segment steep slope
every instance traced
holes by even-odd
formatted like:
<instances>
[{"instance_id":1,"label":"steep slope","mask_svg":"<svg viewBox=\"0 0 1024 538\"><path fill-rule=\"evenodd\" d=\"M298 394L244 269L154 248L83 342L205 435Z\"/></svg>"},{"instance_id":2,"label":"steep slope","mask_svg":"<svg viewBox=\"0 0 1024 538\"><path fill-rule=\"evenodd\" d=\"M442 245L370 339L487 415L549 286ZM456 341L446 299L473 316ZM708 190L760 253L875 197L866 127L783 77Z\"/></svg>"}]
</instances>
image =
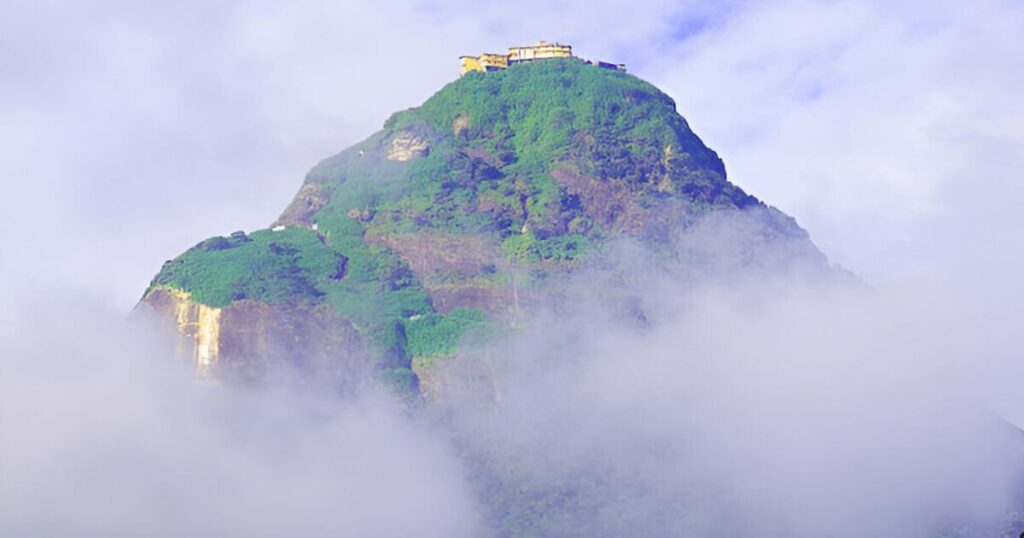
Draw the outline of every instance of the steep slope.
<instances>
[{"instance_id":1,"label":"steep slope","mask_svg":"<svg viewBox=\"0 0 1024 538\"><path fill-rule=\"evenodd\" d=\"M208 239L162 267L142 302L160 308L168 293L216 310L259 304L289 311L288 326L305 327L310 312L317 312L317 326L334 323L355 329L342 340L357 343L349 354L364 353L377 377L402 390L415 390L418 380L413 367L426 377L431 357L451 356L462 342L521 324L530 311L572 302L563 283L574 274L602 266L606 247L625 238L675 263L692 266L708 263L705 256L679 251L679 241L691 227L715 215L743 215L743 228L730 234L730 264L779 268L794 264L827 271L827 262L793 220L727 181L723 162L689 128L667 95L632 75L596 67L571 58L520 64L500 72L472 73L447 85L421 106L394 114L379 132L313 167L295 198L271 229ZM349 360L336 346L306 345L280 351L288 363L311 364ZM230 361L205 359L208 369L254 370L246 364L266 360L256 344L240 347ZM261 332L227 327L229 316L221 315L218 332L261 341ZM207 346L195 333L189 342Z\"/></svg>"}]
</instances>

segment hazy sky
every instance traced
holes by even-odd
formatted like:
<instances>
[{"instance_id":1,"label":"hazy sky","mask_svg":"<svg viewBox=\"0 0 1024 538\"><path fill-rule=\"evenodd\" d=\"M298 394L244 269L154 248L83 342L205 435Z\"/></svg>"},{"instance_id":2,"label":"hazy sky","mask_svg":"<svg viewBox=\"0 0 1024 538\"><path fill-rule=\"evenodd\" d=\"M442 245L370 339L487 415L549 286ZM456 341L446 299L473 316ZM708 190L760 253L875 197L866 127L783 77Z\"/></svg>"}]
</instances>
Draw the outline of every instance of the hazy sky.
<instances>
[{"instance_id":1,"label":"hazy sky","mask_svg":"<svg viewBox=\"0 0 1024 538\"><path fill-rule=\"evenodd\" d=\"M6 3L0 21L0 147L6 272L95 294L121 309L129 310L161 263L207 236L268 225L286 204L313 163L374 132L391 112L418 104L457 75L457 56L545 38L571 43L579 55L628 63L630 71L668 92L699 135L724 158L732 181L796 217L830 258L877 284L945 277L966 261L985 259L985 267L1020 262L1020 223L1014 216L1024 165L1024 110L1013 105L1024 78L1024 6L1014 0L889 2L665 2L523 1L510 10L506 2L174 2L15 2Z\"/></svg>"}]
</instances>

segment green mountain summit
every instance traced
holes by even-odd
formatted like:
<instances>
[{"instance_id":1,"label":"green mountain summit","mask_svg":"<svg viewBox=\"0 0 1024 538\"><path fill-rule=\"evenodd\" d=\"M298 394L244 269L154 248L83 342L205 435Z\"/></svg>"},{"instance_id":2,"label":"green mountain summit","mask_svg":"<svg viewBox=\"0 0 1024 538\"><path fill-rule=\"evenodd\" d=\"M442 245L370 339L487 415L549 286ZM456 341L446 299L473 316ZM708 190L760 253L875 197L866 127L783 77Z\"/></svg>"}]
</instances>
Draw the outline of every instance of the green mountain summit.
<instances>
[{"instance_id":1,"label":"green mountain summit","mask_svg":"<svg viewBox=\"0 0 1024 538\"><path fill-rule=\"evenodd\" d=\"M711 216L742 215L744 225L730 235L732 257L717 264L783 266L795 260L827 271L827 262L793 220L728 182L722 160L693 133L669 96L635 76L569 57L511 64L504 70L468 73L440 90L420 106L393 114L378 133L316 165L272 229L207 239L163 266L142 301L176 322L184 344L202 370L252 380L285 363L312 371L329 371L346 380L369 373L402 391L417 392L435 359L454 355L467 340L481 340L524 324L531 312L572 302L565 283L576 275L608 269L610 248L625 241L638 245L666 263L693 268L715 257L678 249L681 238ZM764 255L767 246L784 245L784 255ZM619 292L603 286L592 294L614 298Z\"/></svg>"}]
</instances>

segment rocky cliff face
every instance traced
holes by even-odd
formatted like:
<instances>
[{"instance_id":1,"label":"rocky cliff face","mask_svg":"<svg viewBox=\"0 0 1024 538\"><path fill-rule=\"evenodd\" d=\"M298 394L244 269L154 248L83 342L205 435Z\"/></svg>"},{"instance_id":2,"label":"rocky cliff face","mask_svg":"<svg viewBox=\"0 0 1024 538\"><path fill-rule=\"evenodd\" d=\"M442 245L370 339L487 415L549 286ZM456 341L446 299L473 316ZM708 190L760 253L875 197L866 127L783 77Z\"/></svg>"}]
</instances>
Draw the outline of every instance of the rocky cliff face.
<instances>
[{"instance_id":1,"label":"rocky cliff face","mask_svg":"<svg viewBox=\"0 0 1024 538\"><path fill-rule=\"evenodd\" d=\"M157 288L150 291L140 307L151 310L161 318L174 324L178 337L177 351L179 355L195 362L197 375L239 382L259 381L275 370L331 383L343 389L351 389L368 379L372 369L364 340L352 324L341 318L330 307L281 304L271 305L251 300L235 301L221 308L210 307L194 301L186 292L168 288Z\"/></svg>"},{"instance_id":2,"label":"rocky cliff face","mask_svg":"<svg viewBox=\"0 0 1024 538\"><path fill-rule=\"evenodd\" d=\"M189 358L194 362L197 374L203 377L209 376L213 367L220 357L220 333L222 309L211 307L192 301L188 293L179 290L162 288L152 290L147 296L143 304L165 319L172 322L178 335L176 349L178 355Z\"/></svg>"},{"instance_id":3,"label":"rocky cliff face","mask_svg":"<svg viewBox=\"0 0 1024 538\"><path fill-rule=\"evenodd\" d=\"M574 304L572 293L601 296L642 318L644 308L617 279L609 247L628 241L666 267L689 271L749 266L772 270L796 265L827 273L829 264L794 220L729 183L722 161L692 132L667 95L631 75L564 59L517 65L500 72L470 74L446 86L421 106L392 115L380 132L316 165L272 229L208 239L165 265L142 300L180 330L183 353L193 359L201 373L245 379L258 379L279 364L305 371L325 372L354 384L373 376L400 390L415 390L422 378L424 391L435 395L453 382L436 367L471 342L482 342L504 330L528 322L531 312ZM691 239L693 231L710 222L740 222L719 236L729 243L726 258ZM580 290L566 285L581 273L606 275L600 289Z\"/></svg>"}]
</instances>

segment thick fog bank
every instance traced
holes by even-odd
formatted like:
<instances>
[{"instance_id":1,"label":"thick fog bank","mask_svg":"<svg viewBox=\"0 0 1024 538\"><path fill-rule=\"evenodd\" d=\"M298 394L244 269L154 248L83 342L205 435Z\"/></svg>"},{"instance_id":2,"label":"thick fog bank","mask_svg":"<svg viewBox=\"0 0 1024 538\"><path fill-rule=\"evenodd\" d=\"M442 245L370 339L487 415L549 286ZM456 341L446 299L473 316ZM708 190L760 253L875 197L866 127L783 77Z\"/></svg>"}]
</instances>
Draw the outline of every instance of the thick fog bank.
<instances>
[{"instance_id":1,"label":"thick fog bank","mask_svg":"<svg viewBox=\"0 0 1024 538\"><path fill-rule=\"evenodd\" d=\"M190 368L169 355L169 340L144 319L128 320L86 299L67 298L43 307L15 300L16 314L4 323L0 394L0 528L12 535L95 536L157 535L449 536L512 535L534 529L552 536L926 536L967 525L979 531L971 536L998 536L992 526L1013 530L1024 498L1024 435L1016 422L1024 406L1014 388L1022 373L1011 311L935 289L886 290L830 279L772 276L763 271L667 274L624 247L618 281L644 315L627 315L609 305L605 280L588 275L572 287L593 293L569 310L536 317L499 343L445 363L454 376L488 367L494 383L468 383L411 415L390 397L371 392L343 399L306 385L273 382L269 388L241 390L191 378Z\"/></svg>"},{"instance_id":2,"label":"thick fog bank","mask_svg":"<svg viewBox=\"0 0 1024 538\"><path fill-rule=\"evenodd\" d=\"M125 321L124 316L87 300L57 300L44 307L22 307L4 332L0 391L0 534L11 536L105 537L118 536L374 536L385 537L426 536L439 538L480 536L474 503L458 462L445 438L410 421L402 408L388 398L372 393L340 402L333 396L281 388L238 390L192 379L190 369L168 355L170 341L142 320Z\"/></svg>"},{"instance_id":3,"label":"thick fog bank","mask_svg":"<svg viewBox=\"0 0 1024 538\"><path fill-rule=\"evenodd\" d=\"M980 302L966 304L941 290L883 290L852 283L769 276L761 271L694 280L642 272L632 281L647 313L645 322L629 323L594 304L581 304L573 313L559 312L465 362L486 360L498 374L495 406L483 406L471 395L456 396L446 409L474 464L485 470L475 477L492 516L526 528L536 523L529 511L544 505L555 515L541 525L553 536L927 536L959 527L975 529L973 536L997 536L996 526L1022 526L1019 511L1024 508L1024 433L1012 422L1024 405L1011 379L1022 379L1015 335L1004 326L1013 322L1012 312L991 311L979 319Z\"/></svg>"},{"instance_id":4,"label":"thick fog bank","mask_svg":"<svg viewBox=\"0 0 1024 538\"><path fill-rule=\"evenodd\" d=\"M813 279L803 265L777 271L757 262L738 272L724 269L743 257L725 246L735 237L728 226L699 226L681 243L679 260L703 260L703 269L673 273L626 244L613 252L605 272L581 274L565 291L579 298L570 307L532 317L500 341L444 361L440 370L465 379L424 409L410 409L373 390L343 399L317 385L278 380L263 388L238 389L192 378L190 367L170 355L170 339L143 319L130 320L91 300L65 293L11 293L0 336L4 361L0 367L0 529L13 536L466 536L538 534L548 536L925 536L969 526L977 537L1020 531L1024 494L1024 406L1017 384L1024 376L1015 329L1021 318L997 283L957 287L871 288L845 276ZM783 253L769 252L768 260L791 259Z\"/></svg>"}]
</instances>

